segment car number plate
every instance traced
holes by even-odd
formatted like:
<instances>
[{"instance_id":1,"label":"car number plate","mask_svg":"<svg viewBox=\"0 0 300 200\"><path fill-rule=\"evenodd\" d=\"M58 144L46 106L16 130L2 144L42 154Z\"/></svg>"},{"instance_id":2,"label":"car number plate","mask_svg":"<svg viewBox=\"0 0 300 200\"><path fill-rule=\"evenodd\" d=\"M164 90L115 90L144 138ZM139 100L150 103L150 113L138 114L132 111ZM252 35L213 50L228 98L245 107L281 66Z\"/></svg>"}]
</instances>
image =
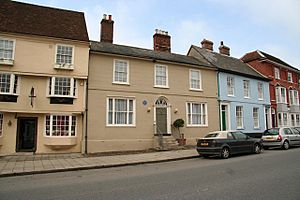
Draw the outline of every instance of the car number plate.
<instances>
[{"instance_id":1,"label":"car number plate","mask_svg":"<svg viewBox=\"0 0 300 200\"><path fill-rule=\"evenodd\" d=\"M208 146L208 143L201 143L201 146Z\"/></svg>"},{"instance_id":2,"label":"car number plate","mask_svg":"<svg viewBox=\"0 0 300 200\"><path fill-rule=\"evenodd\" d=\"M272 137L267 137L264 139L268 140L272 140L274 138Z\"/></svg>"}]
</instances>

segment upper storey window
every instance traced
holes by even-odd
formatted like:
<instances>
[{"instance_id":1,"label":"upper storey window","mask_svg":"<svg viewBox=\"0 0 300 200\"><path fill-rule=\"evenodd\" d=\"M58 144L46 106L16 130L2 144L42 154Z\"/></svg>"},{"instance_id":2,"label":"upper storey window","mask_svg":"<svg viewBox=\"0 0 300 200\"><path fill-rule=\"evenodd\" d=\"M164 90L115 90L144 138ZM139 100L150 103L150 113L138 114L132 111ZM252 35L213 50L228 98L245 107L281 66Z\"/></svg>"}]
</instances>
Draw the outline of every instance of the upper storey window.
<instances>
[{"instance_id":1,"label":"upper storey window","mask_svg":"<svg viewBox=\"0 0 300 200\"><path fill-rule=\"evenodd\" d=\"M192 70L191 68L190 73L190 89L193 90L202 90L201 77L201 71L199 70Z\"/></svg>"},{"instance_id":2,"label":"upper storey window","mask_svg":"<svg viewBox=\"0 0 300 200\"><path fill-rule=\"evenodd\" d=\"M165 65L155 65L155 87L159 87L168 88L168 67Z\"/></svg>"},{"instance_id":3,"label":"upper storey window","mask_svg":"<svg viewBox=\"0 0 300 200\"><path fill-rule=\"evenodd\" d=\"M69 45L62 45L60 44L56 46L56 59L55 68L64 69L74 69L73 60L75 59L73 58L74 52L74 47Z\"/></svg>"},{"instance_id":4,"label":"upper storey window","mask_svg":"<svg viewBox=\"0 0 300 200\"><path fill-rule=\"evenodd\" d=\"M274 71L275 75L275 79L280 79L280 72L278 68L275 68Z\"/></svg>"},{"instance_id":5,"label":"upper storey window","mask_svg":"<svg viewBox=\"0 0 300 200\"><path fill-rule=\"evenodd\" d=\"M288 82L293 83L292 74L293 73L288 72L287 76L288 74L287 78Z\"/></svg>"},{"instance_id":6,"label":"upper storey window","mask_svg":"<svg viewBox=\"0 0 300 200\"><path fill-rule=\"evenodd\" d=\"M14 44L15 44L13 40L11 40L0 38L0 64L13 65L14 57Z\"/></svg>"},{"instance_id":7,"label":"upper storey window","mask_svg":"<svg viewBox=\"0 0 300 200\"><path fill-rule=\"evenodd\" d=\"M113 83L124 84L129 84L129 63L128 61L120 60L114 60L114 70L113 79Z\"/></svg>"}]
</instances>

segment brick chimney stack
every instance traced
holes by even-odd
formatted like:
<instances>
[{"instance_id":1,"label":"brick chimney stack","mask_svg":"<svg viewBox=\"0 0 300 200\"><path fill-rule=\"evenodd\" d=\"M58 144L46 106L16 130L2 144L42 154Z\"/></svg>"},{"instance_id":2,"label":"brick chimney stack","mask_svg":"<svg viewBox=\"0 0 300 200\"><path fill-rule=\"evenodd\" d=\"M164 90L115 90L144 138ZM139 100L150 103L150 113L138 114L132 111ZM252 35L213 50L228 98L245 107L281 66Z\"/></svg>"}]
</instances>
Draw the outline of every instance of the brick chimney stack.
<instances>
[{"instance_id":1,"label":"brick chimney stack","mask_svg":"<svg viewBox=\"0 0 300 200\"><path fill-rule=\"evenodd\" d=\"M114 21L112 19L112 15L108 15L108 17L105 13L103 16L103 19L101 21L101 28L100 41L103 42L113 43L113 27Z\"/></svg>"},{"instance_id":2,"label":"brick chimney stack","mask_svg":"<svg viewBox=\"0 0 300 200\"><path fill-rule=\"evenodd\" d=\"M203 48L213 51L213 42L209 40L203 39L201 43L202 47Z\"/></svg>"},{"instance_id":3,"label":"brick chimney stack","mask_svg":"<svg viewBox=\"0 0 300 200\"><path fill-rule=\"evenodd\" d=\"M167 31L163 31L158 29L155 29L155 34L153 36L153 43L154 47L153 47L155 51L170 52L171 52L171 37L169 36Z\"/></svg>"},{"instance_id":4,"label":"brick chimney stack","mask_svg":"<svg viewBox=\"0 0 300 200\"><path fill-rule=\"evenodd\" d=\"M221 41L219 49L219 53L222 54L229 56L230 56L230 48L224 45L223 41Z\"/></svg>"}]
</instances>

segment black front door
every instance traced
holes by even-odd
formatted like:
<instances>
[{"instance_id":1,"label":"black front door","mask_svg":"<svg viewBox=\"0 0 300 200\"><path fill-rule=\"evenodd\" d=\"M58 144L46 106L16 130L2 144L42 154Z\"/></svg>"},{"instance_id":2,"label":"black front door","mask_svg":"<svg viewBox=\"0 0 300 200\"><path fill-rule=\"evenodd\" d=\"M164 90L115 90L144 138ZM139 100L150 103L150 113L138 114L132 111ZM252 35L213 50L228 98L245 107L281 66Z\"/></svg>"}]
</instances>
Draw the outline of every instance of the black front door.
<instances>
[{"instance_id":1,"label":"black front door","mask_svg":"<svg viewBox=\"0 0 300 200\"><path fill-rule=\"evenodd\" d=\"M18 123L17 142L16 151L19 152L34 152L36 149L37 122L37 118L18 118Z\"/></svg>"}]
</instances>

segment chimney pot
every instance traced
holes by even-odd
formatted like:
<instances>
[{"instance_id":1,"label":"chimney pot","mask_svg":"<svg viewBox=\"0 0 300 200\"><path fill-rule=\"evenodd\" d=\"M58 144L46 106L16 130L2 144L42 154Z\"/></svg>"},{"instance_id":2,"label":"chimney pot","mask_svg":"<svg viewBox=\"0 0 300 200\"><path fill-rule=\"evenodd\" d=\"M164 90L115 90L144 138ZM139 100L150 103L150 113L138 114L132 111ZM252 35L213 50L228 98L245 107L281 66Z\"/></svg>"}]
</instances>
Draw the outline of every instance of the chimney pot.
<instances>
[{"instance_id":1,"label":"chimney pot","mask_svg":"<svg viewBox=\"0 0 300 200\"><path fill-rule=\"evenodd\" d=\"M109 21L112 21L112 15L108 15L109 19Z\"/></svg>"},{"instance_id":2,"label":"chimney pot","mask_svg":"<svg viewBox=\"0 0 300 200\"><path fill-rule=\"evenodd\" d=\"M159 29L155 29L155 34L153 36L153 40L154 50L157 51L167 52L171 52L171 37L169 36L167 31L164 31Z\"/></svg>"}]
</instances>

